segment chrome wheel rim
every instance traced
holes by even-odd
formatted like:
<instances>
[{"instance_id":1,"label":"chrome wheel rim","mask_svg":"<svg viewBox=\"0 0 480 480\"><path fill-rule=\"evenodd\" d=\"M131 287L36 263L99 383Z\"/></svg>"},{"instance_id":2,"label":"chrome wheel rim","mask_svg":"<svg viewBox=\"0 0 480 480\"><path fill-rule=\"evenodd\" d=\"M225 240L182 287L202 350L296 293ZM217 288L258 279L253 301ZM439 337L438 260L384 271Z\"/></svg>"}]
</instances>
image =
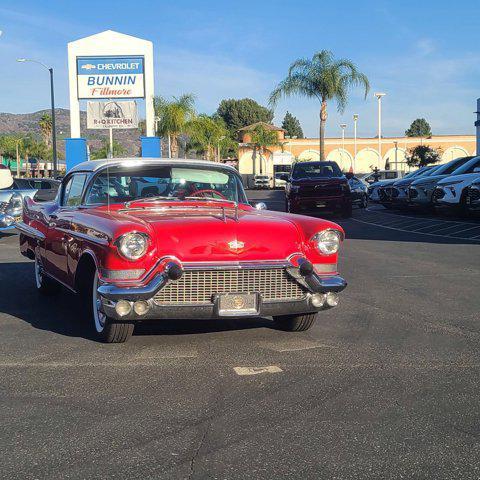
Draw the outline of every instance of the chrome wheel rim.
<instances>
[{"instance_id":1,"label":"chrome wheel rim","mask_svg":"<svg viewBox=\"0 0 480 480\"><path fill-rule=\"evenodd\" d=\"M102 304L101 297L97 290L99 283L98 273L95 272L92 295L93 303L92 308L93 306L93 312L95 327L97 333L102 333L105 327L107 318L105 314L102 310Z\"/></svg>"},{"instance_id":2,"label":"chrome wheel rim","mask_svg":"<svg viewBox=\"0 0 480 480\"><path fill-rule=\"evenodd\" d=\"M43 277L41 271L41 266L36 256L35 259L35 280L37 289L40 289L42 286Z\"/></svg>"}]
</instances>

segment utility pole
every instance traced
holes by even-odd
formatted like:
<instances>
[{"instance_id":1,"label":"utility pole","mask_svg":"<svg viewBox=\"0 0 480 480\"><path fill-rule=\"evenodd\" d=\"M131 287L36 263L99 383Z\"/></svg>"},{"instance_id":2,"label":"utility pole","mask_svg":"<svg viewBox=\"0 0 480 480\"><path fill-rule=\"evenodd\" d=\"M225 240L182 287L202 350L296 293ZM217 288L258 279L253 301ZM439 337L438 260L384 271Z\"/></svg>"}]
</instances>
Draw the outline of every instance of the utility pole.
<instances>
[{"instance_id":1,"label":"utility pole","mask_svg":"<svg viewBox=\"0 0 480 480\"><path fill-rule=\"evenodd\" d=\"M379 167L384 168L381 164L382 160L382 115L381 104L382 98L387 94L380 92L378 92L374 94L378 101L378 147L379 163Z\"/></svg>"},{"instance_id":2,"label":"utility pole","mask_svg":"<svg viewBox=\"0 0 480 480\"><path fill-rule=\"evenodd\" d=\"M353 166L353 170L355 173L356 166L357 146L357 123L359 116L358 114L354 114L353 116L354 126L354 149Z\"/></svg>"}]
</instances>

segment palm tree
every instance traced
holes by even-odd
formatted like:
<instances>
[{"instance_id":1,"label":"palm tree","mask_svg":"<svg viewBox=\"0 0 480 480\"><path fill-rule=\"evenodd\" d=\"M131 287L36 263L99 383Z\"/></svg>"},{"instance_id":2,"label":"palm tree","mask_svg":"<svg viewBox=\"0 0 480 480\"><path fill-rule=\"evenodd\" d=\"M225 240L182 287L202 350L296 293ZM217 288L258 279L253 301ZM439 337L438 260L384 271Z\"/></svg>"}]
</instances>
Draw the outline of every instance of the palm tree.
<instances>
[{"instance_id":1,"label":"palm tree","mask_svg":"<svg viewBox=\"0 0 480 480\"><path fill-rule=\"evenodd\" d=\"M52 120L51 115L50 115L46 113L41 116L39 123L39 125L41 132L41 134L46 146L50 147L52 136Z\"/></svg>"},{"instance_id":2,"label":"palm tree","mask_svg":"<svg viewBox=\"0 0 480 480\"><path fill-rule=\"evenodd\" d=\"M194 116L194 106L195 96L192 94L185 94L179 97L173 97L173 100L167 100L159 95L154 98L154 105L156 120L156 130L159 135L167 139L168 149L168 157L178 157L178 138L185 130L186 123Z\"/></svg>"},{"instance_id":3,"label":"palm tree","mask_svg":"<svg viewBox=\"0 0 480 480\"><path fill-rule=\"evenodd\" d=\"M110 151L110 144L108 140L104 139L102 142L102 146L99 149L92 151L91 156L90 156L92 160L108 158ZM119 143L114 140L112 144L112 149L113 157L119 157L125 154L127 150Z\"/></svg>"},{"instance_id":4,"label":"palm tree","mask_svg":"<svg viewBox=\"0 0 480 480\"><path fill-rule=\"evenodd\" d=\"M266 169L266 160L263 159L263 154L271 153L269 147L276 146L281 146L283 151L283 143L279 142L277 131L268 129L264 124L259 123L249 132L250 138L250 143L253 148L253 164L254 176L256 173L256 153L259 152L260 162L260 174L263 174L262 161L265 161L265 171Z\"/></svg>"},{"instance_id":5,"label":"palm tree","mask_svg":"<svg viewBox=\"0 0 480 480\"><path fill-rule=\"evenodd\" d=\"M321 102L320 111L320 126L319 130L320 142L320 159L325 160L325 126L327 118L327 101L336 100L338 111L343 114L348 100L348 93L350 88L356 86L362 87L366 97L370 88L368 78L357 69L356 65L349 60L344 59L336 60L330 51L323 50L314 54L312 59L299 59L292 63L289 69L287 77L278 84L271 94L269 100L270 105L275 106L282 96L299 95L317 99Z\"/></svg>"},{"instance_id":6,"label":"palm tree","mask_svg":"<svg viewBox=\"0 0 480 480\"><path fill-rule=\"evenodd\" d=\"M207 160L213 160L215 156L215 149L220 150L220 143L227 137L228 132L222 120L210 117L207 115L202 114L188 121L185 128L187 133L192 141L200 145L204 153L204 158ZM221 154L218 151L218 156Z\"/></svg>"}]
</instances>

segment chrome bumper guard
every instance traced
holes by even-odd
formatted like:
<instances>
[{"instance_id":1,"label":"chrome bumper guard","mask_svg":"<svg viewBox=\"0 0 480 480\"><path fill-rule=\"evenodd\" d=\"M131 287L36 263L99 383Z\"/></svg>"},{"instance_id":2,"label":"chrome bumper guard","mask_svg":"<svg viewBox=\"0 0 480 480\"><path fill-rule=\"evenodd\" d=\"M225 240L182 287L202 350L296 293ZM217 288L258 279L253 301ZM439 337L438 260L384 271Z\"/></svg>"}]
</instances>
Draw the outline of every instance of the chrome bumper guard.
<instances>
[{"instance_id":1,"label":"chrome bumper guard","mask_svg":"<svg viewBox=\"0 0 480 480\"><path fill-rule=\"evenodd\" d=\"M147 285L139 287L120 287L109 284L104 284L98 287L99 294L104 298L103 307L108 316L122 320L140 319L133 314L120 318L116 314L114 306L117 300L126 300L132 302L139 300L144 300L148 302L151 310L140 318L146 319L175 318L219 318L215 302L209 305L202 304L180 305L158 305L151 299L171 280L177 280L183 275L183 270L175 263L169 263L164 272L156 275ZM329 308L329 306L313 307L311 301L312 296L316 294L338 293L346 289L347 283L342 277L335 275L319 275L314 271L313 266L309 261L301 259L298 266L286 267L286 272L308 291L306 298L290 301L276 301L264 302L260 300L258 315L265 316L308 313Z\"/></svg>"}]
</instances>

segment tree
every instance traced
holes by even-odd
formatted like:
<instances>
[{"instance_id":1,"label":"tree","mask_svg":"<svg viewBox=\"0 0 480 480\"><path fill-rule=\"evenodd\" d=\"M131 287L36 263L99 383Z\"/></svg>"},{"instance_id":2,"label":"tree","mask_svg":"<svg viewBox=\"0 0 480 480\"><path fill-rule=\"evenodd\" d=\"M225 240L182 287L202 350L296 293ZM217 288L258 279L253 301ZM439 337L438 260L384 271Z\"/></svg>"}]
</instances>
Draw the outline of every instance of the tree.
<instances>
[{"instance_id":1,"label":"tree","mask_svg":"<svg viewBox=\"0 0 480 480\"><path fill-rule=\"evenodd\" d=\"M185 127L187 123L195 115L194 106L195 98L193 94L185 94L179 97L173 97L173 100L167 100L159 95L154 98L154 103L155 115L158 119L157 124L157 133L167 139L168 153L168 158L178 157L178 137L185 132Z\"/></svg>"},{"instance_id":2,"label":"tree","mask_svg":"<svg viewBox=\"0 0 480 480\"><path fill-rule=\"evenodd\" d=\"M300 138L304 138L302 129L299 120L287 111L282 124L282 128L286 130L286 135L293 137Z\"/></svg>"},{"instance_id":3,"label":"tree","mask_svg":"<svg viewBox=\"0 0 480 480\"><path fill-rule=\"evenodd\" d=\"M347 104L350 87L358 86L362 88L366 97L370 88L368 78L358 70L355 64L345 59L335 60L331 51L323 50L314 54L312 59L299 59L291 64L286 78L280 82L270 95L269 104L274 107L282 96L300 95L317 99L320 103L320 126L319 130L320 144L320 159L325 161L325 129L327 118L327 101L336 100L338 112L343 113Z\"/></svg>"},{"instance_id":4,"label":"tree","mask_svg":"<svg viewBox=\"0 0 480 480\"><path fill-rule=\"evenodd\" d=\"M90 156L92 160L109 158L108 157L110 150L110 142L106 138L102 142L102 146L98 149L92 151ZM121 144L114 140L112 144L113 157L118 157L125 154L126 150Z\"/></svg>"},{"instance_id":5,"label":"tree","mask_svg":"<svg viewBox=\"0 0 480 480\"><path fill-rule=\"evenodd\" d=\"M273 130L268 130L263 124L258 124L249 132L251 139L250 143L253 148L253 167L254 175L256 172L256 153L259 152L260 162L260 174L263 174L262 162L264 162L263 155L270 151L268 147L277 146L284 146L278 139L277 131ZM266 169L266 160L265 162L265 171Z\"/></svg>"},{"instance_id":6,"label":"tree","mask_svg":"<svg viewBox=\"0 0 480 480\"><path fill-rule=\"evenodd\" d=\"M441 158L441 153L439 149L435 149L426 145L418 145L412 148L407 151L405 158L407 165L411 167L421 167L429 165L435 163L439 162Z\"/></svg>"},{"instance_id":7,"label":"tree","mask_svg":"<svg viewBox=\"0 0 480 480\"><path fill-rule=\"evenodd\" d=\"M432 134L431 128L428 122L423 118L418 118L412 122L409 128L405 132L406 137L418 137L431 138Z\"/></svg>"},{"instance_id":8,"label":"tree","mask_svg":"<svg viewBox=\"0 0 480 480\"><path fill-rule=\"evenodd\" d=\"M41 118L40 117L39 125L41 132L42 138L46 146L49 147L51 146L52 138L52 118L50 114L44 113Z\"/></svg>"},{"instance_id":9,"label":"tree","mask_svg":"<svg viewBox=\"0 0 480 480\"><path fill-rule=\"evenodd\" d=\"M259 122L271 123L273 119L273 111L258 104L255 100L248 98L242 99L229 99L221 101L217 110L217 115L222 118L231 134L234 138L236 136L236 132L241 128Z\"/></svg>"},{"instance_id":10,"label":"tree","mask_svg":"<svg viewBox=\"0 0 480 480\"><path fill-rule=\"evenodd\" d=\"M205 160L214 160L216 155L220 157L220 143L227 137L228 133L222 120L218 118L213 118L207 115L202 114L190 120L186 125L186 131L192 141L200 146L203 151ZM217 154L214 153L217 148Z\"/></svg>"}]
</instances>

